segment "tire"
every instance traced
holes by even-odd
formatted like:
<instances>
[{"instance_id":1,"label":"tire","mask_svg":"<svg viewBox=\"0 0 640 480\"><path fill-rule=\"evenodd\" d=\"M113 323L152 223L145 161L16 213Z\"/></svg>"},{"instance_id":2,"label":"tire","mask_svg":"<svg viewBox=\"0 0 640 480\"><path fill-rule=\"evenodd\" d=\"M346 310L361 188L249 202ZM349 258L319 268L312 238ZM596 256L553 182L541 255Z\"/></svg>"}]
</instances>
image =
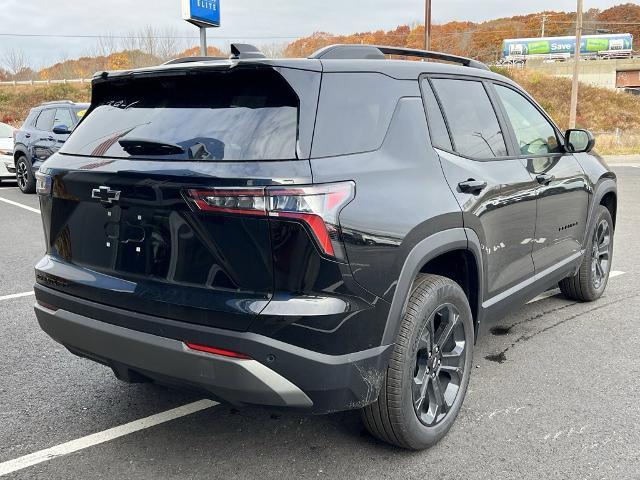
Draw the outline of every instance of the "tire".
<instances>
[{"instance_id":1,"label":"tire","mask_svg":"<svg viewBox=\"0 0 640 480\"><path fill-rule=\"evenodd\" d=\"M20 156L16 162L16 177L18 184L18 186L22 192L26 194L35 193L35 189L36 183L35 178L32 167L26 156Z\"/></svg>"},{"instance_id":2,"label":"tire","mask_svg":"<svg viewBox=\"0 0 640 480\"><path fill-rule=\"evenodd\" d=\"M613 250L614 227L610 211L600 204L596 209L594 226L589 235L585 254L577 274L563 280L559 283L560 290L568 298L583 302L591 302L601 297L607 286L611 265Z\"/></svg>"},{"instance_id":3,"label":"tire","mask_svg":"<svg viewBox=\"0 0 640 480\"><path fill-rule=\"evenodd\" d=\"M364 424L369 432L380 440L406 449L421 450L432 446L445 436L455 420L465 397L471 371L474 337L474 326L471 312L467 298L460 286L448 278L432 275L420 275L417 280L409 299L378 399L361 411ZM433 345L433 337L440 339L447 337ZM450 324L449 335L444 334ZM423 393L428 394L420 401Z\"/></svg>"}]
</instances>

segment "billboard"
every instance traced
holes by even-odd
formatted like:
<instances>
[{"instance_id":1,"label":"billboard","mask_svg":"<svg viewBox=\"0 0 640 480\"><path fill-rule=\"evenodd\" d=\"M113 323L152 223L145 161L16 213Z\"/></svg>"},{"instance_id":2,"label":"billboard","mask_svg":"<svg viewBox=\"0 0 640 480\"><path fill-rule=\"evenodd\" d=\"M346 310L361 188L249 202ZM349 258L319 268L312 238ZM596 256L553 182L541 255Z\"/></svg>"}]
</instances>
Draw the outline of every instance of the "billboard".
<instances>
[{"instance_id":1,"label":"billboard","mask_svg":"<svg viewBox=\"0 0 640 480\"><path fill-rule=\"evenodd\" d=\"M573 55L576 51L576 39L572 36L565 37L526 38L520 39L508 39L503 42L503 57L516 56L550 55L561 54ZM633 38L631 34L612 34L608 35L587 35L582 37L580 48L580 52L585 55L594 54L605 51L631 51L633 44Z\"/></svg>"},{"instance_id":2,"label":"billboard","mask_svg":"<svg viewBox=\"0 0 640 480\"><path fill-rule=\"evenodd\" d=\"M220 27L220 0L182 0L182 18L200 27Z\"/></svg>"}]
</instances>

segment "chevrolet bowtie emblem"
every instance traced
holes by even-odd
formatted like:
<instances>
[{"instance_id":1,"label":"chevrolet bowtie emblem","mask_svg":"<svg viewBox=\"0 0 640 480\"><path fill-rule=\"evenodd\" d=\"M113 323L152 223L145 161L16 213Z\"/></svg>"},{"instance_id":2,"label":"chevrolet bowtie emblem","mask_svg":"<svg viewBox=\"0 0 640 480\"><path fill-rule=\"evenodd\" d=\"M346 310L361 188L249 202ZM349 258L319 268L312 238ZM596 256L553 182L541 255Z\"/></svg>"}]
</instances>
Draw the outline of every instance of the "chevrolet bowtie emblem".
<instances>
[{"instance_id":1,"label":"chevrolet bowtie emblem","mask_svg":"<svg viewBox=\"0 0 640 480\"><path fill-rule=\"evenodd\" d=\"M121 192L120 191L112 190L107 186L101 186L92 190L92 198L97 199L106 204L112 204L115 200L116 202L119 200Z\"/></svg>"}]
</instances>

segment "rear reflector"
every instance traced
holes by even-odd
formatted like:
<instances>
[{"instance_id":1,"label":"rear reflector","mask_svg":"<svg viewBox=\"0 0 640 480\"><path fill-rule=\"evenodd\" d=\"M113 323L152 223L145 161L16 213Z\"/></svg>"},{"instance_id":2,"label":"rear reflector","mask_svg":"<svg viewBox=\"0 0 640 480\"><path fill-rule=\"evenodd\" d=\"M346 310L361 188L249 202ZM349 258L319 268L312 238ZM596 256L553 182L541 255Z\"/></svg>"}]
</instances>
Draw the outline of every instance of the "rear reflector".
<instances>
[{"instance_id":1,"label":"rear reflector","mask_svg":"<svg viewBox=\"0 0 640 480\"><path fill-rule=\"evenodd\" d=\"M218 348L185 342L185 344L189 349L221 356L238 359L247 360L252 359L249 356L236 352Z\"/></svg>"},{"instance_id":2,"label":"rear reflector","mask_svg":"<svg viewBox=\"0 0 640 480\"><path fill-rule=\"evenodd\" d=\"M339 225L339 213L355 196L355 182L346 182L308 186L222 189L200 190L191 189L186 191L187 200L199 210L205 212L213 212L292 219L303 222L309 229L323 254L342 260L346 258Z\"/></svg>"}]
</instances>

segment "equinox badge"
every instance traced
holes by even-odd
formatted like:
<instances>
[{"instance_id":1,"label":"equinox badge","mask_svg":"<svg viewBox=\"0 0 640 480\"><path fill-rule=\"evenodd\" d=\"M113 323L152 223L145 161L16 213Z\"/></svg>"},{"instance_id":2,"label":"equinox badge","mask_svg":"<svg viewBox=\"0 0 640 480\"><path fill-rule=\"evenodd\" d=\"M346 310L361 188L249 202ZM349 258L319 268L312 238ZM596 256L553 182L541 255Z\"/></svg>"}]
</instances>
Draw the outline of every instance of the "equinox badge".
<instances>
[{"instance_id":1,"label":"equinox badge","mask_svg":"<svg viewBox=\"0 0 640 480\"><path fill-rule=\"evenodd\" d=\"M111 204L115 201L119 200L121 192L120 191L112 190L107 186L101 186L92 190L92 198L100 200L103 204Z\"/></svg>"}]
</instances>

